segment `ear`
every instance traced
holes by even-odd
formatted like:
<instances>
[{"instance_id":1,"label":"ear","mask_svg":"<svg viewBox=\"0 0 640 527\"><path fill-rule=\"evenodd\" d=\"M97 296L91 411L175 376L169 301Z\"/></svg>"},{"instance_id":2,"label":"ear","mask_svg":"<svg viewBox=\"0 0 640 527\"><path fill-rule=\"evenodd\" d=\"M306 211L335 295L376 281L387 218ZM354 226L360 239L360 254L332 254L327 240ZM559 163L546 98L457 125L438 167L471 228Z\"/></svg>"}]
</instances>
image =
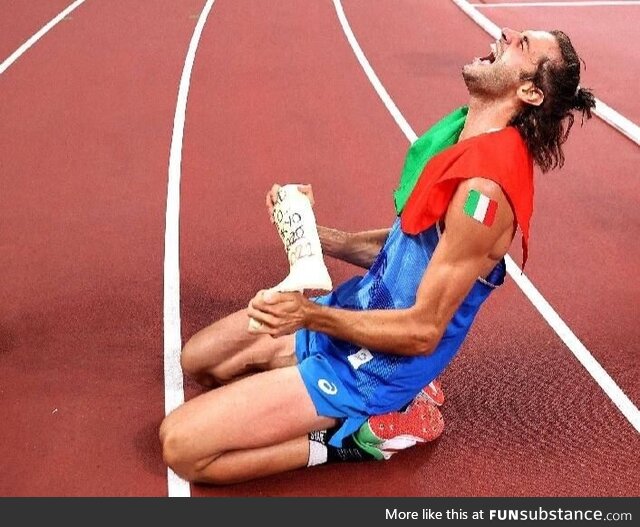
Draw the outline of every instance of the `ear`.
<instances>
[{"instance_id":1,"label":"ear","mask_svg":"<svg viewBox=\"0 0 640 527\"><path fill-rule=\"evenodd\" d=\"M544 94L541 89L534 85L532 81L527 81L518 88L517 93L518 98L523 102L534 106L539 106L543 103L544 99Z\"/></svg>"}]
</instances>

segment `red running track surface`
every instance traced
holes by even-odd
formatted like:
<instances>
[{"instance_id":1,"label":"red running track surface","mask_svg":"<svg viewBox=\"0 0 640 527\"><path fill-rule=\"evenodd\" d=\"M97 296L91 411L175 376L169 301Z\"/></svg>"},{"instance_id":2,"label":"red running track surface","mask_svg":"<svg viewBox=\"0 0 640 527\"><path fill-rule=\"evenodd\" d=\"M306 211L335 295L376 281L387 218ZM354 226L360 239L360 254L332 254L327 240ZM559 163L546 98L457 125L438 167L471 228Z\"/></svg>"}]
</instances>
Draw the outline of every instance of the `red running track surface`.
<instances>
[{"instance_id":1,"label":"red running track surface","mask_svg":"<svg viewBox=\"0 0 640 527\"><path fill-rule=\"evenodd\" d=\"M85 3L74 12L73 22L60 24L1 76L0 89L2 188L0 199L3 259L0 317L0 402L2 421L0 441L6 454L0 463L0 495L163 495L167 482L160 455L156 429L164 413L162 354L162 266L167 163L177 88L184 58L201 1L174 2L170 0L139 2L119 1Z\"/></svg>"},{"instance_id":2,"label":"red running track surface","mask_svg":"<svg viewBox=\"0 0 640 527\"><path fill-rule=\"evenodd\" d=\"M177 86L189 38L204 1L131 3L123 1L82 5L69 23L57 27L0 78L0 111L3 115L1 239L7 263L0 281L7 300L0 309L0 399L3 421L0 438L7 454L0 465L0 495L164 495L167 483L155 433L163 412L162 345L162 260L167 161ZM181 258L183 341L208 322L243 307L256 290L282 279L287 262L263 207L264 193L273 182L305 181L314 184L318 222L349 230L388 226L394 217L391 197L408 143L375 94L348 45L330 3L217 1L206 25L194 67L185 134L182 183ZM484 309L459 356L445 375L447 431L438 441L398 455L386 463L324 466L225 488L191 487L194 495L442 496L467 495L637 495L640 489L635 453L639 446L638 435L510 279ZM569 140L566 170L540 177L528 275L636 404L639 398L636 326L632 308L638 297L634 228L638 225L632 164L638 147L596 119ZM368 2L349 0L344 7L364 51L410 125L420 134L445 112L466 101L459 67L487 46L490 38L451 3L412 0ZM346 265L329 262L336 283L357 271ZM614 85L616 80L590 66L588 78ZM187 382L187 398L199 390ZM30 36L15 34L18 43Z\"/></svg>"},{"instance_id":3,"label":"red running track surface","mask_svg":"<svg viewBox=\"0 0 640 527\"><path fill-rule=\"evenodd\" d=\"M26 1L22 0L3 0L1 9L0 28L0 62L2 62L35 33L73 2L69 0ZM68 16L69 22L73 17L73 13Z\"/></svg>"}]
</instances>

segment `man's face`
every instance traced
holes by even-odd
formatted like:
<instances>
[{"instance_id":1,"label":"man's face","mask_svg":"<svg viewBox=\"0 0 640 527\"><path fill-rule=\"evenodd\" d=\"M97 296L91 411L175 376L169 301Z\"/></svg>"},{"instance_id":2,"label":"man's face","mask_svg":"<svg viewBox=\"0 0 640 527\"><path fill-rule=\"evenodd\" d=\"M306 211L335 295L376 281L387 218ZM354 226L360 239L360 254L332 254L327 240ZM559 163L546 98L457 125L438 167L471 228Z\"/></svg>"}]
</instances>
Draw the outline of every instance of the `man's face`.
<instances>
[{"instance_id":1,"label":"man's face","mask_svg":"<svg viewBox=\"0 0 640 527\"><path fill-rule=\"evenodd\" d=\"M504 27L501 39L490 45L489 53L483 57L474 59L472 63L463 66L463 77L471 95L498 97L511 93L515 96L516 90L523 82L521 77L535 73L539 62L545 58L559 61L561 57L558 44L554 36L548 32L528 30L520 32Z\"/></svg>"}]
</instances>

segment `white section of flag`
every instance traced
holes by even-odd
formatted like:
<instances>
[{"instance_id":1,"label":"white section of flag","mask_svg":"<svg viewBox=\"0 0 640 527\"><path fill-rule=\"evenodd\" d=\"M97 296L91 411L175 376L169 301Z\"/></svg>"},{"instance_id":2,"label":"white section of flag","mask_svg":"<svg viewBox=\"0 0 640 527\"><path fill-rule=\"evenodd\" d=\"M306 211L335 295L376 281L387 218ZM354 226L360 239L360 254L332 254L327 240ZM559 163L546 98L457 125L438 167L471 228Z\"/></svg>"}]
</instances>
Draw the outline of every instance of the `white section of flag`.
<instances>
[{"instance_id":1,"label":"white section of flag","mask_svg":"<svg viewBox=\"0 0 640 527\"><path fill-rule=\"evenodd\" d=\"M482 223L484 222L488 208L490 203L490 199L485 195L480 193L479 201L474 212L474 219Z\"/></svg>"}]
</instances>

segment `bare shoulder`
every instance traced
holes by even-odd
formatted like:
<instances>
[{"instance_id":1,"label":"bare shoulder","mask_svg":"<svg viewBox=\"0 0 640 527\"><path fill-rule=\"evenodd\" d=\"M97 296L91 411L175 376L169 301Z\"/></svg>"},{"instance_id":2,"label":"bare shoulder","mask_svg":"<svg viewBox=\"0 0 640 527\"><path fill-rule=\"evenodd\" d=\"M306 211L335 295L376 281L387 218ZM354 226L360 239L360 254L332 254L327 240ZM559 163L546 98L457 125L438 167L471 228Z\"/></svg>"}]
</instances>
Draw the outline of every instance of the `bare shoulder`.
<instances>
[{"instance_id":1,"label":"bare shoulder","mask_svg":"<svg viewBox=\"0 0 640 527\"><path fill-rule=\"evenodd\" d=\"M484 224L490 227L495 224L499 225L504 224L508 226L512 224L514 220L514 213L510 203L506 195L498 183L488 179L478 177L465 180L459 185L454 194L449 210L454 209L470 215L471 212L476 212L475 217L476 220L484 219ZM463 204L462 210L458 205Z\"/></svg>"},{"instance_id":2,"label":"bare shoulder","mask_svg":"<svg viewBox=\"0 0 640 527\"><path fill-rule=\"evenodd\" d=\"M475 178L471 178L463 181L459 186L456 193L464 193L466 195L469 191L474 190L478 191L492 199L502 202L508 205L509 212L512 212L507 198L501 186L494 181L486 178L477 177Z\"/></svg>"},{"instance_id":3,"label":"bare shoulder","mask_svg":"<svg viewBox=\"0 0 640 527\"><path fill-rule=\"evenodd\" d=\"M465 180L458 186L450 203L445 218L446 230L451 234L455 234L456 238L464 238L470 245L470 249L475 247L479 252L488 253L495 258L501 257L507 251L514 234L514 213L510 203L502 189L497 183L491 180L477 177Z\"/></svg>"},{"instance_id":4,"label":"bare shoulder","mask_svg":"<svg viewBox=\"0 0 640 527\"><path fill-rule=\"evenodd\" d=\"M479 177L467 179L461 182L457 190L472 189L479 190L496 198L504 194L500 185L493 180Z\"/></svg>"}]
</instances>

